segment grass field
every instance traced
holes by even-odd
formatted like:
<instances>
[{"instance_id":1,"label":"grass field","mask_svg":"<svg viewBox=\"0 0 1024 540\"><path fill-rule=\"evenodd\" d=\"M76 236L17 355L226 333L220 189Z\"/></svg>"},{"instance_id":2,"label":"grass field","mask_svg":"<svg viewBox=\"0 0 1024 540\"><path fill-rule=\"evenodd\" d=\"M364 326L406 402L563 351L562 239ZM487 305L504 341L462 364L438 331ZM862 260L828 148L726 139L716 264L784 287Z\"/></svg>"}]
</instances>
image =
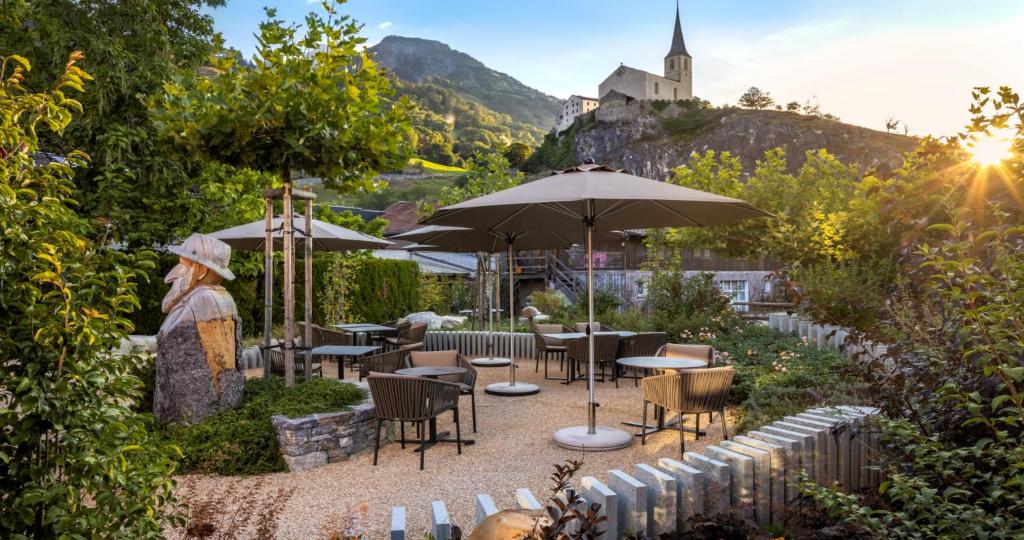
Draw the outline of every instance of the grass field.
<instances>
[{"instance_id":1,"label":"grass field","mask_svg":"<svg viewBox=\"0 0 1024 540\"><path fill-rule=\"evenodd\" d=\"M459 174L467 172L464 168L439 164L431 161L418 158L414 158L409 160L411 165L418 165L423 167L424 171L438 173L457 173Z\"/></svg>"}]
</instances>

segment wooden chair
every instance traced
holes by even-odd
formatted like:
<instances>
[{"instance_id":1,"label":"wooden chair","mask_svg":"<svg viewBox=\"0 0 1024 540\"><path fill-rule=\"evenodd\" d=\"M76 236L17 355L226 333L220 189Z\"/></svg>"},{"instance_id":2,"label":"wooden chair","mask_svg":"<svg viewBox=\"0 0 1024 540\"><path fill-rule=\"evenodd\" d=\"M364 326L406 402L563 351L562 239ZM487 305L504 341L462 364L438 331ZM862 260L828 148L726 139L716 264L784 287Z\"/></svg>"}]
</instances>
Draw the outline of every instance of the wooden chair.
<instances>
[{"instance_id":1,"label":"wooden chair","mask_svg":"<svg viewBox=\"0 0 1024 540\"><path fill-rule=\"evenodd\" d=\"M606 334L604 335L594 335L594 354L595 366L601 366L600 382L605 382L605 367L610 365L613 381L617 381L617 372L615 365L620 337L614 334ZM581 363L587 365L589 361L589 347L588 343L589 337L584 337L569 341L567 355L569 362L575 362L578 367Z\"/></svg>"},{"instance_id":2,"label":"wooden chair","mask_svg":"<svg viewBox=\"0 0 1024 540\"><path fill-rule=\"evenodd\" d=\"M279 348L273 348L266 350L271 366L271 373L283 377L285 374L285 363L283 351ZM297 375L305 375L305 366L304 351L300 350L295 351L294 373ZM322 377L322 367L321 363L317 361L312 363L311 374Z\"/></svg>"},{"instance_id":3,"label":"wooden chair","mask_svg":"<svg viewBox=\"0 0 1024 540\"><path fill-rule=\"evenodd\" d=\"M359 358L359 380L369 376L371 372L390 374L405 367L405 358L401 350L394 350L370 356L366 356Z\"/></svg>"},{"instance_id":4,"label":"wooden chair","mask_svg":"<svg viewBox=\"0 0 1024 540\"><path fill-rule=\"evenodd\" d=\"M420 444L420 470L424 470L424 460L427 429L426 422L449 410L453 412L455 424L457 451L461 455L461 434L458 405L460 392L458 384L419 377L408 377L399 375L371 373L367 379L377 415L373 465L377 466L380 435L380 431L383 420L400 421L400 433L402 449L405 445L404 422L412 422L418 424Z\"/></svg>"},{"instance_id":5,"label":"wooden chair","mask_svg":"<svg viewBox=\"0 0 1024 540\"><path fill-rule=\"evenodd\" d=\"M477 430L477 419L475 403L475 384L477 377L477 371L464 357L455 350L446 350L444 351L410 351L406 357L407 367L458 367L466 369L466 373L439 377L438 379L459 385L461 395L469 395L471 399L472 427L474 434Z\"/></svg>"},{"instance_id":6,"label":"wooden chair","mask_svg":"<svg viewBox=\"0 0 1024 540\"><path fill-rule=\"evenodd\" d=\"M416 323L411 323L408 327L404 327L398 331L397 335L393 337L386 337L383 342L390 347L401 348L405 346L424 342L427 327L427 323L421 322Z\"/></svg>"},{"instance_id":7,"label":"wooden chair","mask_svg":"<svg viewBox=\"0 0 1024 540\"><path fill-rule=\"evenodd\" d=\"M571 330L560 324L533 324L532 331L534 336L536 353L535 373L539 372L539 364L543 357L545 369L544 374L545 379L551 379L548 375L548 361L553 354L559 359L560 371L564 370L564 364L566 352L566 346L562 341L544 337L545 334L566 333Z\"/></svg>"},{"instance_id":8,"label":"wooden chair","mask_svg":"<svg viewBox=\"0 0 1024 540\"><path fill-rule=\"evenodd\" d=\"M724 439L728 439L728 434L725 415L725 409L734 374L733 367L726 367L682 370L678 372L642 378L641 383L643 402L642 425L647 426L647 403L652 403L666 411L676 412L679 416L680 452L681 458L685 451L683 414L696 414L696 426L699 439L700 423L700 414L705 413L720 413ZM647 429L642 427L641 440L645 445Z\"/></svg>"},{"instance_id":9,"label":"wooden chair","mask_svg":"<svg viewBox=\"0 0 1024 540\"><path fill-rule=\"evenodd\" d=\"M681 358L702 361L706 363L709 367L713 364L715 352L712 347L705 345L667 343L658 349L656 356L660 356L672 358Z\"/></svg>"},{"instance_id":10,"label":"wooden chair","mask_svg":"<svg viewBox=\"0 0 1024 540\"><path fill-rule=\"evenodd\" d=\"M628 337L622 338L621 342L619 358L654 356L664 356L658 353L667 343L667 333L661 332L642 332ZM637 369L632 369L635 386L638 386L638 382ZM616 379L616 387L618 387L618 382Z\"/></svg>"}]
</instances>

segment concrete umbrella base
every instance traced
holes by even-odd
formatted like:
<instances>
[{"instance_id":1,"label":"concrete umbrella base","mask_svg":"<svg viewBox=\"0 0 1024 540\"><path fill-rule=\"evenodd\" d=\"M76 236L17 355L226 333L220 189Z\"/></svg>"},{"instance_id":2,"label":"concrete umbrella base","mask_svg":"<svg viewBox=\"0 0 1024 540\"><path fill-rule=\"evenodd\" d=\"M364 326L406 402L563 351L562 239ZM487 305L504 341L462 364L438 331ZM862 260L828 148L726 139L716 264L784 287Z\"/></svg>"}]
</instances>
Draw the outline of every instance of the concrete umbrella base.
<instances>
[{"instance_id":1,"label":"concrete umbrella base","mask_svg":"<svg viewBox=\"0 0 1024 540\"><path fill-rule=\"evenodd\" d=\"M536 394L540 391L540 387L534 384L519 382L514 384L507 382L497 383L489 385L485 388L485 392L492 395L509 397L524 396Z\"/></svg>"},{"instance_id":2,"label":"concrete umbrella base","mask_svg":"<svg viewBox=\"0 0 1024 540\"><path fill-rule=\"evenodd\" d=\"M479 358L476 358L470 361L470 364L477 367L506 367L510 365L512 361L508 358L494 357L483 357Z\"/></svg>"},{"instance_id":3,"label":"concrete umbrella base","mask_svg":"<svg viewBox=\"0 0 1024 540\"><path fill-rule=\"evenodd\" d=\"M588 434L588 426L574 426L561 429L554 433L554 442L559 446L571 450L596 452L617 450L625 448L631 445L634 439L632 435L622 430L601 426L597 426L594 434Z\"/></svg>"}]
</instances>

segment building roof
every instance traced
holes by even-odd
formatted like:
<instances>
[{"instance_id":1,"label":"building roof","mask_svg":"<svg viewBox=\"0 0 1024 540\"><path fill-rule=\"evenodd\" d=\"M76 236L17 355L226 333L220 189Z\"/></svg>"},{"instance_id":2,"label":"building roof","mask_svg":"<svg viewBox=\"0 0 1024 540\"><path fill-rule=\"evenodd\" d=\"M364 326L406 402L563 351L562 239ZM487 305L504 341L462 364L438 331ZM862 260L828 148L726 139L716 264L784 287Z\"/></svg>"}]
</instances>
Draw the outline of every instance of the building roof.
<instances>
[{"instance_id":1,"label":"building roof","mask_svg":"<svg viewBox=\"0 0 1024 540\"><path fill-rule=\"evenodd\" d=\"M672 42L670 50L666 56L666 58L673 56L681 55L691 57L686 48L681 27L678 1L677 6L674 30Z\"/></svg>"},{"instance_id":2,"label":"building roof","mask_svg":"<svg viewBox=\"0 0 1024 540\"><path fill-rule=\"evenodd\" d=\"M383 217L389 222L384 234L388 236L408 231L418 227L417 203L414 201L398 201L384 210Z\"/></svg>"}]
</instances>

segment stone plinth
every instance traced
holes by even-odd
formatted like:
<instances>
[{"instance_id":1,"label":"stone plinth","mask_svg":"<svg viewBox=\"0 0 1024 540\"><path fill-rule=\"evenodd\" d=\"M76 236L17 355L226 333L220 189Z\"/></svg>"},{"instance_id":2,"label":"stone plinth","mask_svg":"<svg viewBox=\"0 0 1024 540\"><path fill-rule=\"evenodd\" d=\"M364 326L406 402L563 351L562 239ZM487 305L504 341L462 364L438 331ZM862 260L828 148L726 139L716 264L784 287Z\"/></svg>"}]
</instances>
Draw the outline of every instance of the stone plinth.
<instances>
[{"instance_id":1,"label":"stone plinth","mask_svg":"<svg viewBox=\"0 0 1024 540\"><path fill-rule=\"evenodd\" d=\"M280 415L272 417L280 452L292 472L306 470L349 459L352 455L373 450L376 425L376 410L371 400L343 412L322 413L296 418L290 418ZM385 421L381 428L381 445L395 439L395 427L392 421Z\"/></svg>"}]
</instances>

